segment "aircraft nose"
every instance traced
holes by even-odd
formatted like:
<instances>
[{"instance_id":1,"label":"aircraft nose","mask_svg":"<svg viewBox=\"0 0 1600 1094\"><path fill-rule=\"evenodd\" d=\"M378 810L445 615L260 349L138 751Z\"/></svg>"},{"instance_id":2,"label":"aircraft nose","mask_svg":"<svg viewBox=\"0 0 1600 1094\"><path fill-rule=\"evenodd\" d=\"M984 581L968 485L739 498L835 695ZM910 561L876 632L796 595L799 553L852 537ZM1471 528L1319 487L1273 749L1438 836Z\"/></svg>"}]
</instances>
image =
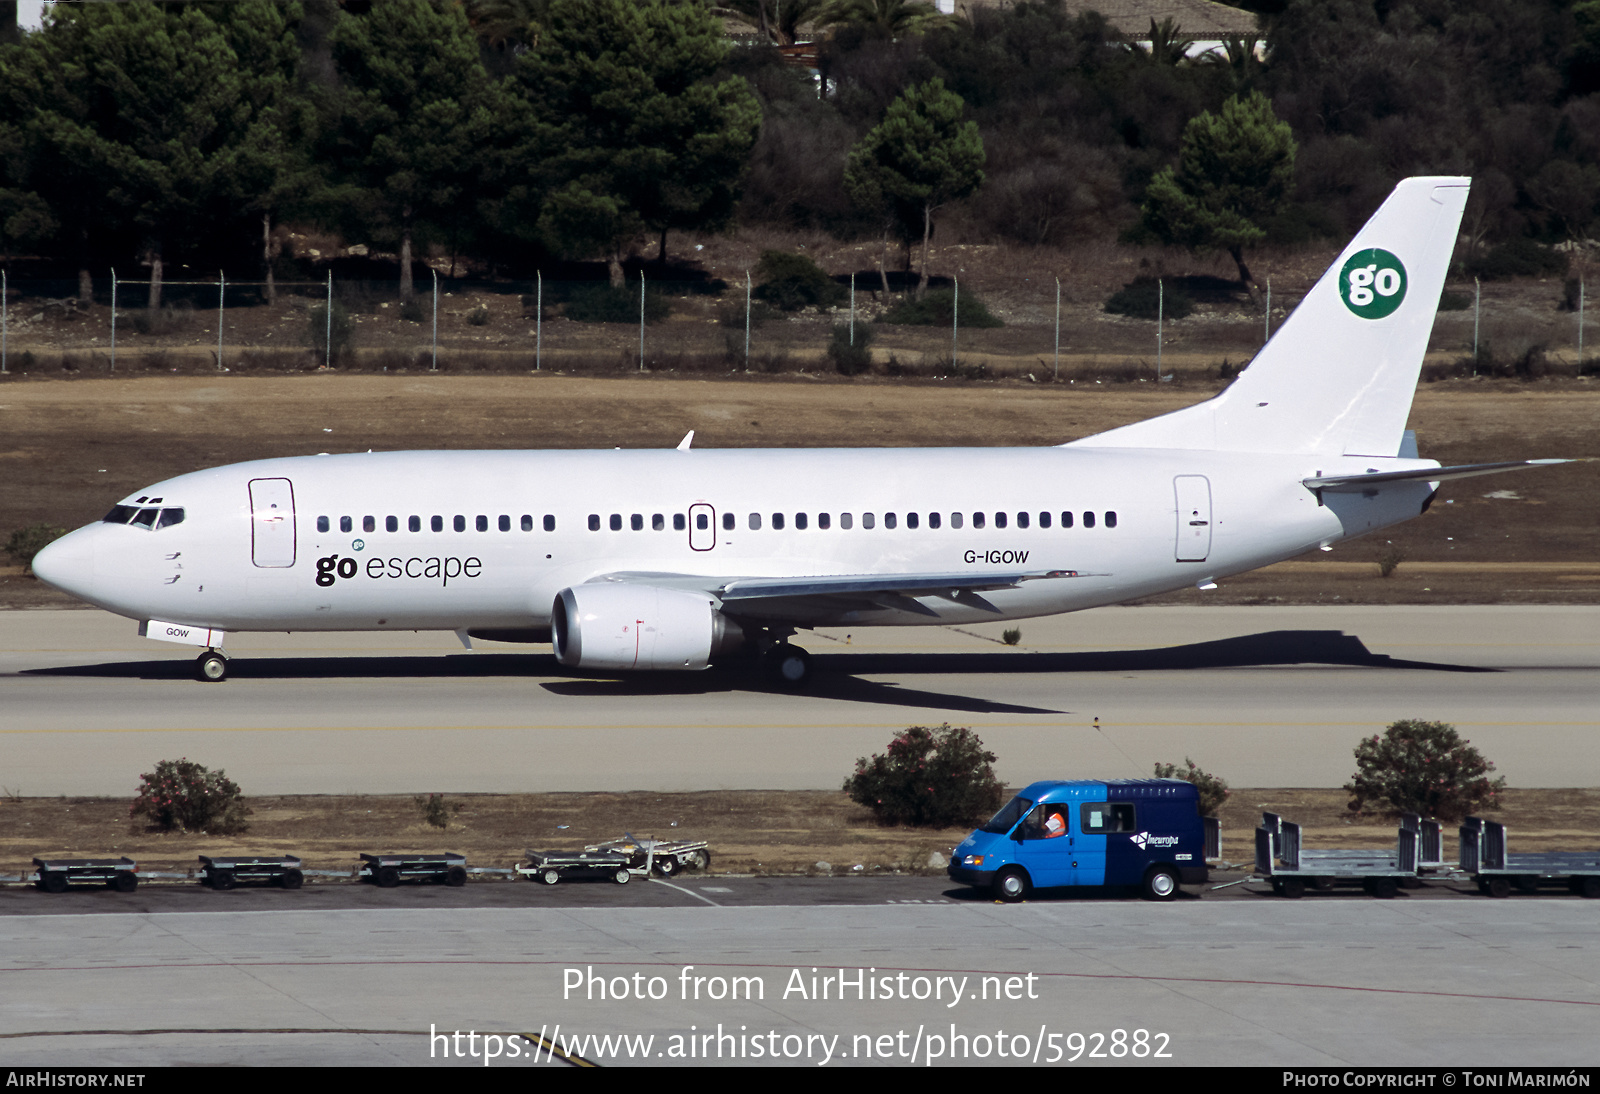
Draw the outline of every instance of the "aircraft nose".
<instances>
[{"instance_id":1,"label":"aircraft nose","mask_svg":"<svg viewBox=\"0 0 1600 1094\"><path fill-rule=\"evenodd\" d=\"M94 528L79 529L50 543L35 556L31 568L38 578L63 591L87 599L91 593L94 579Z\"/></svg>"}]
</instances>

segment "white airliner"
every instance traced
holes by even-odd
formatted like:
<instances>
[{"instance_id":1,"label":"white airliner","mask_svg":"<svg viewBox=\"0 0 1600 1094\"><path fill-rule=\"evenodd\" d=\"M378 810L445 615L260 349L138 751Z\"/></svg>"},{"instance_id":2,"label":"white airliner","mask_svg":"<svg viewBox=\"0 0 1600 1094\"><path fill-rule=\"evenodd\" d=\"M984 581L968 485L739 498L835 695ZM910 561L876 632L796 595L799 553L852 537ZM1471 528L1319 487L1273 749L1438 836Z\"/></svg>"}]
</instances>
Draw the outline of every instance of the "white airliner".
<instances>
[{"instance_id":1,"label":"white airliner","mask_svg":"<svg viewBox=\"0 0 1600 1094\"><path fill-rule=\"evenodd\" d=\"M1444 467L1418 457L1405 425L1471 180L1443 177L1402 181L1243 373L1218 397L1173 413L1052 448L861 450L691 450L689 437L675 450L412 452L324 455L256 461L186 474L143 489L38 554L33 570L49 584L139 623L142 636L201 647L199 678L224 679L226 631L453 630L461 636L551 642L562 666L592 670L704 669L714 658L755 650L778 681L797 683L809 673L809 655L786 640L799 629L830 626L969 624L1067 612L1197 586L1408 520L1427 509L1440 481L1559 460Z\"/></svg>"}]
</instances>

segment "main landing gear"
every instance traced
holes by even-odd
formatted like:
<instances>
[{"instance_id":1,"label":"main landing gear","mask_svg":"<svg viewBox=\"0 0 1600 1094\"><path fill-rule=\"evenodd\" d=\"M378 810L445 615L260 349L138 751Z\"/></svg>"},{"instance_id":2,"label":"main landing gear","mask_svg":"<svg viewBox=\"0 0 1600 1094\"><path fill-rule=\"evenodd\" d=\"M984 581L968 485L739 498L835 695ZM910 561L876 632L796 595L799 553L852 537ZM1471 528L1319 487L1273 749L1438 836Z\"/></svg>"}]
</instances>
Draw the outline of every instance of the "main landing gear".
<instances>
[{"instance_id":1,"label":"main landing gear","mask_svg":"<svg viewBox=\"0 0 1600 1094\"><path fill-rule=\"evenodd\" d=\"M203 682L219 682L225 680L227 675L227 655L219 649L209 649L196 660L196 678Z\"/></svg>"},{"instance_id":2,"label":"main landing gear","mask_svg":"<svg viewBox=\"0 0 1600 1094\"><path fill-rule=\"evenodd\" d=\"M778 642L767 649L762 655L762 672L769 680L778 686L794 688L800 687L808 682L811 672L811 658L806 650L786 642Z\"/></svg>"}]
</instances>

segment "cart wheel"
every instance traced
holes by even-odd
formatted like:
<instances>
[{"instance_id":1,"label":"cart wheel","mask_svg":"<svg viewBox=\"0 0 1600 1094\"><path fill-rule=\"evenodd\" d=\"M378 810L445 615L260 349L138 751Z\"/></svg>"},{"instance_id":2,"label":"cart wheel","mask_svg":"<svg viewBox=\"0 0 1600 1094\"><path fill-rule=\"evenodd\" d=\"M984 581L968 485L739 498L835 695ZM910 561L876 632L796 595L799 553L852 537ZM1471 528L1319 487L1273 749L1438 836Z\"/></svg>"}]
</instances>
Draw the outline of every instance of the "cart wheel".
<instances>
[{"instance_id":1,"label":"cart wheel","mask_svg":"<svg viewBox=\"0 0 1600 1094\"><path fill-rule=\"evenodd\" d=\"M286 890L297 890L302 887L304 879L303 872L298 869L291 868L279 876L279 884Z\"/></svg>"},{"instance_id":2,"label":"cart wheel","mask_svg":"<svg viewBox=\"0 0 1600 1094\"><path fill-rule=\"evenodd\" d=\"M1538 891L1540 879L1536 876L1528 875L1523 875L1515 878L1513 883L1518 891L1525 894L1534 894Z\"/></svg>"},{"instance_id":3,"label":"cart wheel","mask_svg":"<svg viewBox=\"0 0 1600 1094\"><path fill-rule=\"evenodd\" d=\"M445 885L452 887L459 887L464 886L467 880L467 870L463 867L458 865L452 866L447 870L445 877Z\"/></svg>"},{"instance_id":4,"label":"cart wheel","mask_svg":"<svg viewBox=\"0 0 1600 1094\"><path fill-rule=\"evenodd\" d=\"M620 885L625 885L631 880L631 872L625 867L620 867L613 873L613 880Z\"/></svg>"},{"instance_id":5,"label":"cart wheel","mask_svg":"<svg viewBox=\"0 0 1600 1094\"><path fill-rule=\"evenodd\" d=\"M1488 879L1484 884L1484 893L1493 898L1504 898L1509 896L1511 891L1511 881L1505 877L1498 876Z\"/></svg>"},{"instance_id":6,"label":"cart wheel","mask_svg":"<svg viewBox=\"0 0 1600 1094\"><path fill-rule=\"evenodd\" d=\"M47 892L60 894L68 889L68 877L64 871L41 872L40 883L42 888Z\"/></svg>"},{"instance_id":7,"label":"cart wheel","mask_svg":"<svg viewBox=\"0 0 1600 1094\"><path fill-rule=\"evenodd\" d=\"M1287 899L1298 899L1304 896L1306 888L1305 880L1298 878L1287 878L1282 880L1280 894Z\"/></svg>"},{"instance_id":8,"label":"cart wheel","mask_svg":"<svg viewBox=\"0 0 1600 1094\"><path fill-rule=\"evenodd\" d=\"M117 871L109 886L119 893L130 893L136 890L138 882L137 876L130 871Z\"/></svg>"},{"instance_id":9,"label":"cart wheel","mask_svg":"<svg viewBox=\"0 0 1600 1094\"><path fill-rule=\"evenodd\" d=\"M231 871L213 871L210 875L210 885L215 891L228 890L234 888L234 878Z\"/></svg>"},{"instance_id":10,"label":"cart wheel","mask_svg":"<svg viewBox=\"0 0 1600 1094\"><path fill-rule=\"evenodd\" d=\"M1399 882L1393 877L1379 877L1371 880L1369 890L1372 896L1379 899L1393 899L1399 891Z\"/></svg>"},{"instance_id":11,"label":"cart wheel","mask_svg":"<svg viewBox=\"0 0 1600 1094\"><path fill-rule=\"evenodd\" d=\"M709 869L711 862L711 857L708 850L703 849L693 852L689 859L688 865L693 868L700 871L705 871Z\"/></svg>"},{"instance_id":12,"label":"cart wheel","mask_svg":"<svg viewBox=\"0 0 1600 1094\"><path fill-rule=\"evenodd\" d=\"M551 868L543 871L538 875L540 880L547 885L554 885L558 883L560 879L560 874L558 870Z\"/></svg>"},{"instance_id":13,"label":"cart wheel","mask_svg":"<svg viewBox=\"0 0 1600 1094\"><path fill-rule=\"evenodd\" d=\"M1571 891L1586 898L1600 898L1600 876L1589 875L1580 877L1574 877L1570 883Z\"/></svg>"},{"instance_id":14,"label":"cart wheel","mask_svg":"<svg viewBox=\"0 0 1600 1094\"><path fill-rule=\"evenodd\" d=\"M394 867L381 867L375 875L377 883L380 887L388 888L397 887L401 879L398 869Z\"/></svg>"},{"instance_id":15,"label":"cart wheel","mask_svg":"<svg viewBox=\"0 0 1600 1094\"><path fill-rule=\"evenodd\" d=\"M1328 876L1319 876L1311 880L1311 885L1317 892L1325 892L1332 891L1335 887L1335 878Z\"/></svg>"},{"instance_id":16,"label":"cart wheel","mask_svg":"<svg viewBox=\"0 0 1600 1094\"><path fill-rule=\"evenodd\" d=\"M678 859L670 857L657 857L654 861L654 870L662 877L670 877L681 869Z\"/></svg>"}]
</instances>

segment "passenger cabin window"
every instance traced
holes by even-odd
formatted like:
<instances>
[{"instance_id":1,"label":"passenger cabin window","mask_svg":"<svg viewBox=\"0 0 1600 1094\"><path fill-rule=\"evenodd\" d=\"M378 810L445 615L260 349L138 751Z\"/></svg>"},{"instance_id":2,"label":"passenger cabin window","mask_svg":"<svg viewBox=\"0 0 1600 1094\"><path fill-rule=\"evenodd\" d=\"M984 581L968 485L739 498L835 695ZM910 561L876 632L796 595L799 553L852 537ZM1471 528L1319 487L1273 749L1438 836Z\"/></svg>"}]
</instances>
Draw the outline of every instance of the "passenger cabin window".
<instances>
[{"instance_id":1,"label":"passenger cabin window","mask_svg":"<svg viewBox=\"0 0 1600 1094\"><path fill-rule=\"evenodd\" d=\"M804 512L795 514L795 526L796 530L806 530L808 526L808 516Z\"/></svg>"},{"instance_id":2,"label":"passenger cabin window","mask_svg":"<svg viewBox=\"0 0 1600 1094\"><path fill-rule=\"evenodd\" d=\"M353 519L349 516L341 516L339 524L341 533L349 533L353 531Z\"/></svg>"},{"instance_id":3,"label":"passenger cabin window","mask_svg":"<svg viewBox=\"0 0 1600 1094\"><path fill-rule=\"evenodd\" d=\"M1074 514L1068 510L1061 513L1061 527L1065 529L1074 527Z\"/></svg>"},{"instance_id":4,"label":"passenger cabin window","mask_svg":"<svg viewBox=\"0 0 1600 1094\"><path fill-rule=\"evenodd\" d=\"M601 527L601 517L597 514L590 514L588 518L588 526L590 531L599 531Z\"/></svg>"},{"instance_id":5,"label":"passenger cabin window","mask_svg":"<svg viewBox=\"0 0 1600 1094\"><path fill-rule=\"evenodd\" d=\"M316 530L320 533L326 533L330 531L330 524L328 516L318 516L316 520Z\"/></svg>"},{"instance_id":6,"label":"passenger cabin window","mask_svg":"<svg viewBox=\"0 0 1600 1094\"><path fill-rule=\"evenodd\" d=\"M511 529L511 519L509 515L501 514L498 519L498 530L502 532L509 532ZM524 519L531 528L531 520L524 518Z\"/></svg>"},{"instance_id":7,"label":"passenger cabin window","mask_svg":"<svg viewBox=\"0 0 1600 1094\"><path fill-rule=\"evenodd\" d=\"M1118 520L1116 511L1109 511L1105 513L1104 520L1105 527L1109 529L1117 527Z\"/></svg>"},{"instance_id":8,"label":"passenger cabin window","mask_svg":"<svg viewBox=\"0 0 1600 1094\"><path fill-rule=\"evenodd\" d=\"M748 516L748 528L751 530L760 530L762 526L762 519L760 513L750 513Z\"/></svg>"},{"instance_id":9,"label":"passenger cabin window","mask_svg":"<svg viewBox=\"0 0 1600 1094\"><path fill-rule=\"evenodd\" d=\"M964 522L964 515L958 511L951 514L951 526L954 530L963 528Z\"/></svg>"},{"instance_id":10,"label":"passenger cabin window","mask_svg":"<svg viewBox=\"0 0 1600 1094\"><path fill-rule=\"evenodd\" d=\"M1020 511L1017 515L1017 527L1021 529L1025 529L1029 527L1030 523L1029 513Z\"/></svg>"},{"instance_id":11,"label":"passenger cabin window","mask_svg":"<svg viewBox=\"0 0 1600 1094\"><path fill-rule=\"evenodd\" d=\"M376 520L374 516L370 515L363 516L362 526L364 532L369 533L376 531Z\"/></svg>"},{"instance_id":12,"label":"passenger cabin window","mask_svg":"<svg viewBox=\"0 0 1600 1094\"><path fill-rule=\"evenodd\" d=\"M398 531L399 527L398 517L389 514L385 519L385 528L387 532L393 533Z\"/></svg>"},{"instance_id":13,"label":"passenger cabin window","mask_svg":"<svg viewBox=\"0 0 1600 1094\"><path fill-rule=\"evenodd\" d=\"M1003 529L1007 527L1007 513L1003 512L997 512L994 516L994 523L996 528Z\"/></svg>"},{"instance_id":14,"label":"passenger cabin window","mask_svg":"<svg viewBox=\"0 0 1600 1094\"><path fill-rule=\"evenodd\" d=\"M458 533L466 531L466 518L462 515L454 515L453 522L453 530Z\"/></svg>"},{"instance_id":15,"label":"passenger cabin window","mask_svg":"<svg viewBox=\"0 0 1600 1094\"><path fill-rule=\"evenodd\" d=\"M972 527L976 529L980 529L985 527L985 514L981 512L974 512L972 515Z\"/></svg>"},{"instance_id":16,"label":"passenger cabin window","mask_svg":"<svg viewBox=\"0 0 1600 1094\"><path fill-rule=\"evenodd\" d=\"M723 526L724 530L734 530L736 523L736 519L733 513L726 511L723 515Z\"/></svg>"},{"instance_id":17,"label":"passenger cabin window","mask_svg":"<svg viewBox=\"0 0 1600 1094\"><path fill-rule=\"evenodd\" d=\"M941 514L935 511L928 514L928 525L930 529L939 529L941 526Z\"/></svg>"},{"instance_id":18,"label":"passenger cabin window","mask_svg":"<svg viewBox=\"0 0 1600 1094\"><path fill-rule=\"evenodd\" d=\"M543 527L546 532L553 532L556 528L556 518L550 514L546 514L543 519Z\"/></svg>"},{"instance_id":19,"label":"passenger cabin window","mask_svg":"<svg viewBox=\"0 0 1600 1094\"><path fill-rule=\"evenodd\" d=\"M771 528L776 531L785 529L785 521L784 514L780 513L775 513L771 515Z\"/></svg>"},{"instance_id":20,"label":"passenger cabin window","mask_svg":"<svg viewBox=\"0 0 1600 1094\"><path fill-rule=\"evenodd\" d=\"M1083 513L1083 527L1087 529L1094 528L1096 523L1095 514L1091 511L1087 511Z\"/></svg>"},{"instance_id":21,"label":"passenger cabin window","mask_svg":"<svg viewBox=\"0 0 1600 1094\"><path fill-rule=\"evenodd\" d=\"M685 515L681 513L675 513L673 516L673 527L675 531L682 531L686 530L687 524ZM702 516L702 528L704 525L704 519Z\"/></svg>"},{"instance_id":22,"label":"passenger cabin window","mask_svg":"<svg viewBox=\"0 0 1600 1094\"><path fill-rule=\"evenodd\" d=\"M651 525L653 531L665 531L665 519L664 514L656 513L652 514Z\"/></svg>"},{"instance_id":23,"label":"passenger cabin window","mask_svg":"<svg viewBox=\"0 0 1600 1094\"><path fill-rule=\"evenodd\" d=\"M865 529L873 529L875 526L875 514L869 512L862 514L862 527Z\"/></svg>"},{"instance_id":24,"label":"passenger cabin window","mask_svg":"<svg viewBox=\"0 0 1600 1094\"><path fill-rule=\"evenodd\" d=\"M916 513L908 513L906 516L906 524L908 529L917 529L919 526L919 515Z\"/></svg>"},{"instance_id":25,"label":"passenger cabin window","mask_svg":"<svg viewBox=\"0 0 1600 1094\"><path fill-rule=\"evenodd\" d=\"M620 531L622 528L622 519L621 514L610 514L609 521L609 528L613 531Z\"/></svg>"},{"instance_id":26,"label":"passenger cabin window","mask_svg":"<svg viewBox=\"0 0 1600 1094\"><path fill-rule=\"evenodd\" d=\"M644 524L644 520L642 514L631 514L630 521L630 528L634 531L639 531L643 530Z\"/></svg>"},{"instance_id":27,"label":"passenger cabin window","mask_svg":"<svg viewBox=\"0 0 1600 1094\"><path fill-rule=\"evenodd\" d=\"M831 517L829 513L824 512L818 514L818 528L822 530L829 530L831 526Z\"/></svg>"},{"instance_id":28,"label":"passenger cabin window","mask_svg":"<svg viewBox=\"0 0 1600 1094\"><path fill-rule=\"evenodd\" d=\"M1040 512L1038 515L1039 528L1047 529L1051 527L1051 513L1047 512Z\"/></svg>"},{"instance_id":29,"label":"passenger cabin window","mask_svg":"<svg viewBox=\"0 0 1600 1094\"><path fill-rule=\"evenodd\" d=\"M886 529L895 529L898 523L897 514L892 512L884 514L884 524Z\"/></svg>"},{"instance_id":30,"label":"passenger cabin window","mask_svg":"<svg viewBox=\"0 0 1600 1094\"><path fill-rule=\"evenodd\" d=\"M531 532L534 526L531 514L523 514L520 519L520 529L524 532Z\"/></svg>"},{"instance_id":31,"label":"passenger cabin window","mask_svg":"<svg viewBox=\"0 0 1600 1094\"><path fill-rule=\"evenodd\" d=\"M488 517L485 515L477 515L475 519L475 527L477 532L484 532L488 531Z\"/></svg>"},{"instance_id":32,"label":"passenger cabin window","mask_svg":"<svg viewBox=\"0 0 1600 1094\"><path fill-rule=\"evenodd\" d=\"M850 513L842 513L840 516L840 527L844 530L850 530L853 526L853 515Z\"/></svg>"},{"instance_id":33,"label":"passenger cabin window","mask_svg":"<svg viewBox=\"0 0 1600 1094\"><path fill-rule=\"evenodd\" d=\"M414 533L421 531L421 518L417 515L413 515L408 518L408 530Z\"/></svg>"},{"instance_id":34,"label":"passenger cabin window","mask_svg":"<svg viewBox=\"0 0 1600 1094\"><path fill-rule=\"evenodd\" d=\"M443 518L439 515L432 515L430 523L431 530L436 533L443 531Z\"/></svg>"}]
</instances>

